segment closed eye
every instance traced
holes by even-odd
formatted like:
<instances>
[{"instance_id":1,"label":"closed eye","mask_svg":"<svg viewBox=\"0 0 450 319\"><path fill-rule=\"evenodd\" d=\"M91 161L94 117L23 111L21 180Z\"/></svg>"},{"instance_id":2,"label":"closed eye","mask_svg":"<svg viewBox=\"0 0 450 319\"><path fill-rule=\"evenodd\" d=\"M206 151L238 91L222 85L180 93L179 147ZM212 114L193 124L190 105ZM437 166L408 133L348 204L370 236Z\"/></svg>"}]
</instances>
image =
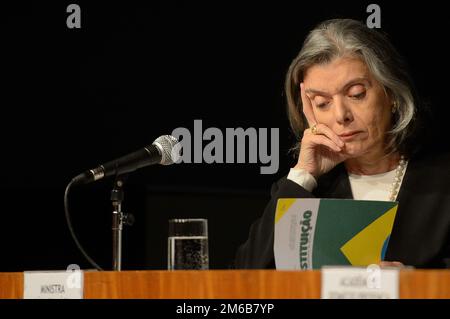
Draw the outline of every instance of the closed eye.
<instances>
[{"instance_id":1,"label":"closed eye","mask_svg":"<svg viewBox=\"0 0 450 319\"><path fill-rule=\"evenodd\" d=\"M361 99L365 97L366 93L365 91L354 95L350 95L351 98L355 99L359 100L357 99Z\"/></svg>"},{"instance_id":2,"label":"closed eye","mask_svg":"<svg viewBox=\"0 0 450 319\"><path fill-rule=\"evenodd\" d=\"M329 103L330 102L321 102L323 103L319 103L317 104L316 102L316 107L318 108L322 108L326 107Z\"/></svg>"}]
</instances>

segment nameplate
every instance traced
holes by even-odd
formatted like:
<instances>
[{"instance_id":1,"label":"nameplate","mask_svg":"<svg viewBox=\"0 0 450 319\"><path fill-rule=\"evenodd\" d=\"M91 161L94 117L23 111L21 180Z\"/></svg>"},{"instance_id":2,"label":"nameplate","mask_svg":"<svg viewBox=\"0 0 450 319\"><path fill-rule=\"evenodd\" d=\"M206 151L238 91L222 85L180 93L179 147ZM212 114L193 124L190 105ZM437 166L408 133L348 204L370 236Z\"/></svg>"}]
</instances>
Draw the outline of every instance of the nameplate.
<instances>
[{"instance_id":1,"label":"nameplate","mask_svg":"<svg viewBox=\"0 0 450 319\"><path fill-rule=\"evenodd\" d=\"M321 272L322 276L321 299L399 299L399 273L398 269L383 269L376 265L372 265L363 268L349 267L324 267Z\"/></svg>"},{"instance_id":2,"label":"nameplate","mask_svg":"<svg viewBox=\"0 0 450 319\"><path fill-rule=\"evenodd\" d=\"M83 299L83 272L79 270L74 271L28 271L24 272L24 299Z\"/></svg>"}]
</instances>

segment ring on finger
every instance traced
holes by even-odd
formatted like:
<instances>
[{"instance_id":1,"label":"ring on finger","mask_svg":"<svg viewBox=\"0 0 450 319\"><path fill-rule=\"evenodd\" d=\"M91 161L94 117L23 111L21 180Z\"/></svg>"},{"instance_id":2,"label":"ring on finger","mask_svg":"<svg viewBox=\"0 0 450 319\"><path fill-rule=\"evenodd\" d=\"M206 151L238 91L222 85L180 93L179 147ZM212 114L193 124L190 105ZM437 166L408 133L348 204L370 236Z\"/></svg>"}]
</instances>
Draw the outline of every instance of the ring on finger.
<instances>
[{"instance_id":1,"label":"ring on finger","mask_svg":"<svg viewBox=\"0 0 450 319\"><path fill-rule=\"evenodd\" d=\"M317 124L315 124L311 127L310 131L311 129L312 134L317 135L319 134L318 127L317 129Z\"/></svg>"}]
</instances>

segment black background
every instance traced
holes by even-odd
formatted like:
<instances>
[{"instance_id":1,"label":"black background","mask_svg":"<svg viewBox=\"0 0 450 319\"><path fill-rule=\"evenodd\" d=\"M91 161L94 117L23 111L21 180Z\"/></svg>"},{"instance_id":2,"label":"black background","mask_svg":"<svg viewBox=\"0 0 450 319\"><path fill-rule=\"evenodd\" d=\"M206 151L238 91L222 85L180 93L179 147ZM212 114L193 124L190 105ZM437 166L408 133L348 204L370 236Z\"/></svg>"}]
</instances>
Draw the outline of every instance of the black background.
<instances>
[{"instance_id":1,"label":"black background","mask_svg":"<svg viewBox=\"0 0 450 319\"><path fill-rule=\"evenodd\" d=\"M164 269L166 265L167 219L175 217L207 217L209 222L211 268L228 268L232 260L237 246L245 240L251 222L261 214L269 197L270 185L288 172L294 161L288 150L294 141L288 128L283 91L284 77L291 60L296 56L308 31L321 21L331 18L353 18L364 22L368 15L366 8L372 2L322 1L283 3L272 1L261 3L172 1L144 3L77 1L81 8L81 29L67 29L66 22L68 1L53 4L29 3L2 5L1 116L0 136L2 141L0 181L0 271L63 269L74 262L84 268L90 267L71 240L64 218L63 200L64 188L73 176L87 169L138 149L178 127L193 129L194 119L203 120L203 128L280 128L280 169L276 175L259 175L260 164L193 164L148 167L130 176L126 184L124 209L136 216L136 225L125 230L123 269ZM381 8L382 28L409 63L420 94L432 108L436 118L427 124L435 137L428 142L434 148L450 150L448 128L448 61L447 46L448 18L441 2L406 3L377 1ZM87 251L105 269L111 269L111 208L109 198L113 180L108 179L97 183L76 188L70 195L70 209L75 229Z\"/></svg>"}]
</instances>

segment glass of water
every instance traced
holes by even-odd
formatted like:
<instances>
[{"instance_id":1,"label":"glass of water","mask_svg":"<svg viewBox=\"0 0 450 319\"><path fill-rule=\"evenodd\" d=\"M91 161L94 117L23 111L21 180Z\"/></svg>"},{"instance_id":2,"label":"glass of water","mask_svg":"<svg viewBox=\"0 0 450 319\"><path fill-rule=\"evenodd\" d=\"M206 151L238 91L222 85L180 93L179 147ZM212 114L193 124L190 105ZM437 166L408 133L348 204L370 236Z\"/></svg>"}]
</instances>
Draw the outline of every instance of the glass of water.
<instances>
[{"instance_id":1,"label":"glass of water","mask_svg":"<svg viewBox=\"0 0 450 319\"><path fill-rule=\"evenodd\" d=\"M207 223L207 219L171 219L169 223L168 250L168 270L209 270L208 234Z\"/></svg>"}]
</instances>

